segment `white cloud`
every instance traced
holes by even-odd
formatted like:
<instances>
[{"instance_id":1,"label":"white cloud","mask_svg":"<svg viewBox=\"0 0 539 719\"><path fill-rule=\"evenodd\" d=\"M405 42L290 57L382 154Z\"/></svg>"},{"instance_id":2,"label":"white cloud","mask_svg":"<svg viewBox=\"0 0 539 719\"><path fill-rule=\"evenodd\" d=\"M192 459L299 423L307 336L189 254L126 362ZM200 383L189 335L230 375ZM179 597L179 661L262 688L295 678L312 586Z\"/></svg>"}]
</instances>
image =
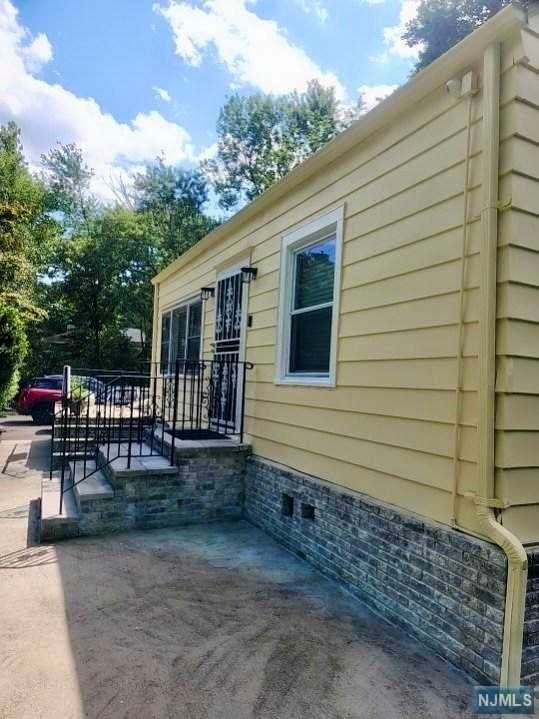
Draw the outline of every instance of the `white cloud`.
<instances>
[{"instance_id":1,"label":"white cloud","mask_svg":"<svg viewBox=\"0 0 539 719\"><path fill-rule=\"evenodd\" d=\"M118 122L111 114L105 112L94 99L79 97L60 85L46 82L36 77L36 69L52 58L52 48L45 35L38 35L34 40L18 20L17 11L10 0L0 0L0 124L13 119L21 128L25 152L32 166L38 166L40 156L58 141L77 143L83 150L87 163L97 171L93 189L104 197L110 196L109 181L122 169L128 169L154 159L159 154L163 154L167 162L175 164L196 159L189 133L179 125L168 121L158 112L140 113L129 123Z\"/></svg>"},{"instance_id":2,"label":"white cloud","mask_svg":"<svg viewBox=\"0 0 539 719\"><path fill-rule=\"evenodd\" d=\"M395 85L386 85L382 84L373 86L365 85L360 86L358 89L359 96L362 101L362 114L370 111L380 102L394 91L399 86Z\"/></svg>"},{"instance_id":3,"label":"white cloud","mask_svg":"<svg viewBox=\"0 0 539 719\"><path fill-rule=\"evenodd\" d=\"M325 23L329 16L329 12L321 0L295 0L296 4L308 15L313 14L321 23ZM374 0L377 2L381 0Z\"/></svg>"},{"instance_id":4,"label":"white cloud","mask_svg":"<svg viewBox=\"0 0 539 719\"><path fill-rule=\"evenodd\" d=\"M410 47L402 38L402 34L405 32L408 22L415 18L420 0L401 0L401 5L399 15L399 21L397 25L385 27L383 31L383 37L386 50L379 55L370 58L372 61L382 63L387 62L392 55L410 61L416 60L421 49L421 44Z\"/></svg>"},{"instance_id":5,"label":"white cloud","mask_svg":"<svg viewBox=\"0 0 539 719\"><path fill-rule=\"evenodd\" d=\"M153 86L153 90L154 90L156 96L165 102L170 103L172 99L172 98L169 92L165 89L157 86Z\"/></svg>"},{"instance_id":6,"label":"white cloud","mask_svg":"<svg viewBox=\"0 0 539 719\"><path fill-rule=\"evenodd\" d=\"M174 35L177 55L194 67L199 66L212 49L219 60L227 69L236 83L252 85L265 92L278 94L305 89L309 80L316 78L326 85L335 86L338 97L344 98L346 93L338 78L332 73L323 71L307 54L302 48L292 43L277 22L261 18L247 7L256 4L256 0L205 0L200 8L189 3L172 0L168 6L154 4L154 10L162 15L169 23Z\"/></svg>"},{"instance_id":7,"label":"white cloud","mask_svg":"<svg viewBox=\"0 0 539 719\"><path fill-rule=\"evenodd\" d=\"M31 44L23 49L23 55L27 69L31 72L38 72L42 66L52 60L53 54L53 49L46 35L40 32L34 39Z\"/></svg>"}]
</instances>

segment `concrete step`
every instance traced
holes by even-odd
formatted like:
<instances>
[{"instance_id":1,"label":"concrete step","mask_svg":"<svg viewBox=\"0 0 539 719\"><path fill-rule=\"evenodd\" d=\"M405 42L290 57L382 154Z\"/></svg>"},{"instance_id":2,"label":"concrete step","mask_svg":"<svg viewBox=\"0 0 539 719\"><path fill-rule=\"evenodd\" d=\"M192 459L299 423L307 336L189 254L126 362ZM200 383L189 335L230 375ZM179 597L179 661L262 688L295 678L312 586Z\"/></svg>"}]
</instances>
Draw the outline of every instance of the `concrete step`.
<instances>
[{"instance_id":1,"label":"concrete step","mask_svg":"<svg viewBox=\"0 0 539 719\"><path fill-rule=\"evenodd\" d=\"M71 446L74 446L76 441L79 445L84 445L86 439L84 434L77 437L74 433L71 437L66 437L65 441L66 445L71 443ZM60 447L64 444L64 437L54 437L53 441L55 446ZM95 445L95 437L88 437L88 444L92 444Z\"/></svg>"},{"instance_id":2,"label":"concrete step","mask_svg":"<svg viewBox=\"0 0 539 719\"><path fill-rule=\"evenodd\" d=\"M88 501L103 500L114 498L114 489L101 470L96 470L96 464L94 460L86 462L86 468L83 463L70 463L70 477L74 484L74 495L79 510L81 510L81 505ZM84 475L93 472L93 473L83 479Z\"/></svg>"},{"instance_id":3,"label":"concrete step","mask_svg":"<svg viewBox=\"0 0 539 719\"><path fill-rule=\"evenodd\" d=\"M75 451L75 448L79 454L84 451L88 452L95 451L96 447L96 443L94 440L90 440L86 443L83 439L79 438L77 442L75 437L71 437L71 441L66 440L65 449L71 451ZM53 452L60 453L64 451L64 444L62 439L53 439Z\"/></svg>"},{"instance_id":4,"label":"concrete step","mask_svg":"<svg viewBox=\"0 0 539 719\"><path fill-rule=\"evenodd\" d=\"M152 449L150 445L144 442L142 444L133 442L131 450L131 461L129 469L127 456L128 452L128 443L122 443L119 448L117 443L111 447L110 460L105 469L108 475L117 476L131 476L136 473L139 474L178 474L178 466L171 466L169 460L159 454L156 446ZM107 452L106 446L99 446L100 461L106 462ZM114 455L121 454L113 459Z\"/></svg>"},{"instance_id":5,"label":"concrete step","mask_svg":"<svg viewBox=\"0 0 539 719\"><path fill-rule=\"evenodd\" d=\"M68 460L75 459L75 458L79 461L83 461L84 457L93 459L95 456L95 447L93 448L87 448L86 453L83 449L76 451L73 449L66 448L65 455L63 449L53 450L53 459L60 459L63 457Z\"/></svg>"},{"instance_id":6,"label":"concrete step","mask_svg":"<svg viewBox=\"0 0 539 719\"><path fill-rule=\"evenodd\" d=\"M65 435L69 438L70 436L73 442L78 435L79 440L83 441L87 435L89 441L94 440L96 434L105 432L110 433L110 436L118 438L120 434L120 428L119 424L115 424L104 429L103 426L89 426L87 430L85 425L81 425L77 428L74 424L65 430L62 426L57 424L54 430L54 437L55 441L61 441ZM124 420L121 430L121 435L123 439L127 439L129 435L129 429L127 424Z\"/></svg>"},{"instance_id":7,"label":"concrete step","mask_svg":"<svg viewBox=\"0 0 539 719\"><path fill-rule=\"evenodd\" d=\"M61 481L60 477L44 478L42 482L41 505L41 529L40 533L42 541L78 536L79 512L73 490L70 485L69 473L66 473L65 486L69 487L64 493L62 505L62 510L60 514L60 497Z\"/></svg>"}]
</instances>

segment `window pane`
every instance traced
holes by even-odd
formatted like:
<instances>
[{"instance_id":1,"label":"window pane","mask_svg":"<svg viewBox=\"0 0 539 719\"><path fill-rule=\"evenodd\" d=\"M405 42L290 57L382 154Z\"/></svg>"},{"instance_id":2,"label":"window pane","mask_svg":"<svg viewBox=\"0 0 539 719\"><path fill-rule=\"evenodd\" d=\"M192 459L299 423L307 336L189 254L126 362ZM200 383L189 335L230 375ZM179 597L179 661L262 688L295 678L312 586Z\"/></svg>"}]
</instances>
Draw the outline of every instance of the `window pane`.
<instances>
[{"instance_id":1,"label":"window pane","mask_svg":"<svg viewBox=\"0 0 539 719\"><path fill-rule=\"evenodd\" d=\"M62 389L62 380L58 380L50 378L43 378L35 381L35 382L32 386L36 388L49 389Z\"/></svg>"},{"instance_id":2,"label":"window pane","mask_svg":"<svg viewBox=\"0 0 539 719\"><path fill-rule=\"evenodd\" d=\"M327 307L291 316L290 371L292 373L329 373L332 314L332 307Z\"/></svg>"},{"instance_id":3,"label":"window pane","mask_svg":"<svg viewBox=\"0 0 539 719\"><path fill-rule=\"evenodd\" d=\"M188 337L200 337L201 333L202 301L191 303L190 307L189 320Z\"/></svg>"},{"instance_id":4,"label":"window pane","mask_svg":"<svg viewBox=\"0 0 539 719\"><path fill-rule=\"evenodd\" d=\"M173 311L172 330L172 356L171 360L174 364L177 358L181 360L185 359L186 328L187 320L187 306L183 306Z\"/></svg>"},{"instance_id":5,"label":"window pane","mask_svg":"<svg viewBox=\"0 0 539 719\"><path fill-rule=\"evenodd\" d=\"M187 359L192 360L198 360L200 356L200 336L198 337L189 338L187 342Z\"/></svg>"},{"instance_id":6,"label":"window pane","mask_svg":"<svg viewBox=\"0 0 539 719\"><path fill-rule=\"evenodd\" d=\"M170 342L170 314L169 313L162 315L161 342L161 372L168 372L168 357Z\"/></svg>"},{"instance_id":7,"label":"window pane","mask_svg":"<svg viewBox=\"0 0 539 719\"><path fill-rule=\"evenodd\" d=\"M295 286L294 309L299 309L332 301L334 288L335 252L335 236L305 248L297 252L295 256Z\"/></svg>"}]
</instances>

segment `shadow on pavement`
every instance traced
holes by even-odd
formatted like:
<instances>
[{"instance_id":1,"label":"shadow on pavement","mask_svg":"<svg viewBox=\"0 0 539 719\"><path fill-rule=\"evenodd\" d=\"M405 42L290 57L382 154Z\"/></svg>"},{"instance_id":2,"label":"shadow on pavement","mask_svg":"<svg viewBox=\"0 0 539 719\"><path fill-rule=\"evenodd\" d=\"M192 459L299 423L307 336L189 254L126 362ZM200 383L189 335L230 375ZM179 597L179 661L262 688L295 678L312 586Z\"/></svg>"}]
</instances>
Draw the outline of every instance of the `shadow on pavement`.
<instances>
[{"instance_id":1,"label":"shadow on pavement","mask_svg":"<svg viewBox=\"0 0 539 719\"><path fill-rule=\"evenodd\" d=\"M40 439L32 442L30 448L27 459L27 467L32 470L45 473L49 472L50 466L50 441L40 438Z\"/></svg>"},{"instance_id":2,"label":"shadow on pavement","mask_svg":"<svg viewBox=\"0 0 539 719\"><path fill-rule=\"evenodd\" d=\"M13 427L17 428L24 427L34 427L33 420L29 417L17 417L10 419L4 419L1 424L1 426L6 427Z\"/></svg>"}]
</instances>

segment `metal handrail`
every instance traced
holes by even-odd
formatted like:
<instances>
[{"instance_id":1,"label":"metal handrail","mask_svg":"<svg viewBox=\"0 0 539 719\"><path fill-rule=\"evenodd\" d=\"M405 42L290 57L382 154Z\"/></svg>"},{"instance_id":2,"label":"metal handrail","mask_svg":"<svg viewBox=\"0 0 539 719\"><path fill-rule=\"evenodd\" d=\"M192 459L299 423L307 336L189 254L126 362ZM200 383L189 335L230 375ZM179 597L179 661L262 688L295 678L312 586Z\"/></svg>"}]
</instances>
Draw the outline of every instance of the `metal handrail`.
<instances>
[{"instance_id":1,"label":"metal handrail","mask_svg":"<svg viewBox=\"0 0 539 719\"><path fill-rule=\"evenodd\" d=\"M61 411L53 413L53 431L51 443L51 480L53 470L56 427L60 424L61 452L60 514L62 511L64 494L116 459L123 457L127 459L127 468L131 467L134 447L137 446L137 456L167 455L171 465L175 463L175 451L177 439L228 439L234 437L243 442L244 428L246 374L255 366L249 362L242 362L231 356L204 360L175 360L173 373L163 373L160 362L148 363L146 372L104 370L91 374L82 375L83 370L66 368ZM97 393L90 388L83 396L74 399L69 377L77 375L91 377L100 382ZM68 488L65 482L66 460L73 458L73 478ZM76 475L79 450L82 455L83 467L78 480ZM87 467L88 456L95 453L95 466Z\"/></svg>"}]
</instances>

